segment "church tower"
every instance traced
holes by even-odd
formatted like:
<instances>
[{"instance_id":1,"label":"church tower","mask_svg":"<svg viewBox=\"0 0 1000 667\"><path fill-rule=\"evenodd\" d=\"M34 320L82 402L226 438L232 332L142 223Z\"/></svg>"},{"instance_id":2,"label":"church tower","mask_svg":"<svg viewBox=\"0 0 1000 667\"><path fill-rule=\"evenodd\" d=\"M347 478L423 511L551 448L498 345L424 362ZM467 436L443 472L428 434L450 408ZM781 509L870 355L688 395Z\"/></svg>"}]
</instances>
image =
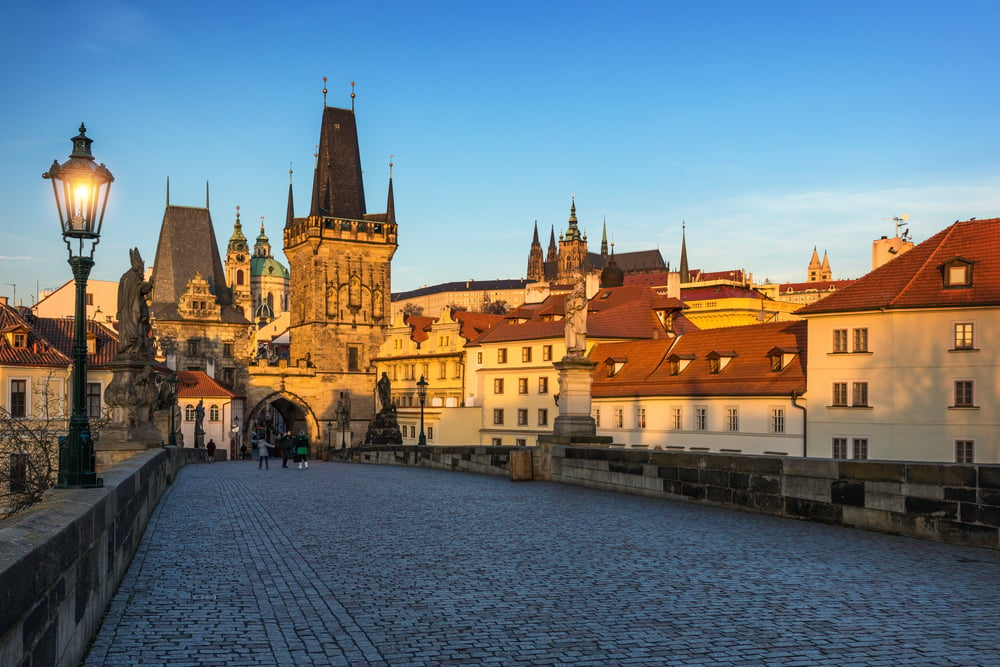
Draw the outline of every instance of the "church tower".
<instances>
[{"instance_id":1,"label":"church tower","mask_svg":"<svg viewBox=\"0 0 1000 667\"><path fill-rule=\"evenodd\" d=\"M587 238L579 231L574 197L572 201L568 228L566 233L560 239L558 259L559 263L559 278L563 280L571 276L573 272L582 266L587 255Z\"/></svg>"},{"instance_id":2,"label":"church tower","mask_svg":"<svg viewBox=\"0 0 1000 667\"><path fill-rule=\"evenodd\" d=\"M542 251L538 234L537 219L535 222L533 238L530 249L526 276L529 281L539 281L544 279L544 265Z\"/></svg>"},{"instance_id":3,"label":"church tower","mask_svg":"<svg viewBox=\"0 0 1000 667\"><path fill-rule=\"evenodd\" d=\"M237 206L233 232L228 243L225 261L226 280L232 291L233 297L233 304L244 316L249 317L251 300L250 275L250 258L247 240L243 233L240 217L240 207Z\"/></svg>"},{"instance_id":4,"label":"church tower","mask_svg":"<svg viewBox=\"0 0 1000 667\"><path fill-rule=\"evenodd\" d=\"M366 210L355 110L324 106L309 215L296 219L291 210L291 189L289 196L289 209L284 230L284 249L290 272L290 360L293 365L303 361L321 372L338 373L366 373L372 369L371 360L377 354L390 321L391 260L397 248L397 235L392 184L392 162L390 168L386 213L368 214Z\"/></svg>"},{"instance_id":5,"label":"church tower","mask_svg":"<svg viewBox=\"0 0 1000 667\"><path fill-rule=\"evenodd\" d=\"M814 250L808 268L807 273L808 277L806 282L819 282L832 280L832 272L826 251L825 250L822 262L819 259L817 250L814 246Z\"/></svg>"}]
</instances>

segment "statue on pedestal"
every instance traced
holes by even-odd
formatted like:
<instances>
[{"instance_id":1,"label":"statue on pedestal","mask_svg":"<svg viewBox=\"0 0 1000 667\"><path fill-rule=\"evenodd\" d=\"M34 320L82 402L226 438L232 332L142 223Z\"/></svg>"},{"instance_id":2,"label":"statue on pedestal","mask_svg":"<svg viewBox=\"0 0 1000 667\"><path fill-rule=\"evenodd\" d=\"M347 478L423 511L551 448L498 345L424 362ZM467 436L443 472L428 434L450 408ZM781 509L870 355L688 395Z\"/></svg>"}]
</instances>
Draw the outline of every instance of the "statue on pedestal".
<instances>
[{"instance_id":1,"label":"statue on pedestal","mask_svg":"<svg viewBox=\"0 0 1000 667\"><path fill-rule=\"evenodd\" d=\"M588 304L586 293L586 284L582 272L577 271L574 276L574 284L571 293L566 296L565 305L565 341L567 357L583 357L586 353L587 310Z\"/></svg>"},{"instance_id":2,"label":"statue on pedestal","mask_svg":"<svg viewBox=\"0 0 1000 667\"><path fill-rule=\"evenodd\" d=\"M115 361L151 361L153 357L152 341L150 336L151 328L147 296L152 290L152 283L144 279L144 263L137 248L132 248L130 252L131 268L123 274L119 282L118 293L118 320L119 346Z\"/></svg>"}]
</instances>

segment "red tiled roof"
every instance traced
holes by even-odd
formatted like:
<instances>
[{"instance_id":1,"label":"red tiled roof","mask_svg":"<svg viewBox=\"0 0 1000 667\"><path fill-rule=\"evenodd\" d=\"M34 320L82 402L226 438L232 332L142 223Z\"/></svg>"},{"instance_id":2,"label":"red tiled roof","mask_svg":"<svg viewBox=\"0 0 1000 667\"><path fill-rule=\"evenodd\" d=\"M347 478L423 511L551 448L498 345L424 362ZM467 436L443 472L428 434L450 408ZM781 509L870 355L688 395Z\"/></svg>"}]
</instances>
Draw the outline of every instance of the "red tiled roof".
<instances>
[{"instance_id":1,"label":"red tiled roof","mask_svg":"<svg viewBox=\"0 0 1000 667\"><path fill-rule=\"evenodd\" d=\"M420 315L408 314L405 319L405 323L410 326L411 332L410 338L415 342L420 343L430 338L428 333L431 329L432 325L438 320L430 317Z\"/></svg>"},{"instance_id":2,"label":"red tiled roof","mask_svg":"<svg viewBox=\"0 0 1000 667\"><path fill-rule=\"evenodd\" d=\"M694 287L686 287L681 290L681 298L684 302L728 298L750 298L768 300L773 300L752 288L738 287L730 285L718 284L720 285L714 285Z\"/></svg>"},{"instance_id":3,"label":"red tiled roof","mask_svg":"<svg viewBox=\"0 0 1000 667\"><path fill-rule=\"evenodd\" d=\"M805 391L806 345L807 322L791 321L705 330L688 333L673 340L656 340L604 343L596 345L589 358L598 364L593 373L592 393L594 397L654 396L776 396ZM772 371L769 354L776 348L799 350L792 361L781 371ZM708 357L715 350L730 350L737 353L718 374L710 373ZM671 375L668 359L675 356L680 359L694 359L677 375ZM608 376L612 367L604 360L625 357L629 361L612 377Z\"/></svg>"},{"instance_id":4,"label":"red tiled roof","mask_svg":"<svg viewBox=\"0 0 1000 667\"><path fill-rule=\"evenodd\" d=\"M498 322L504 319L503 315L488 314L465 311L456 311L453 316L460 324L460 335L467 341L471 341Z\"/></svg>"},{"instance_id":5,"label":"red tiled roof","mask_svg":"<svg viewBox=\"0 0 1000 667\"><path fill-rule=\"evenodd\" d=\"M939 308L1000 305L1000 218L957 222L838 291L797 310L795 314L806 315L825 313L861 311L880 309ZM945 287L941 268L944 264L958 257L973 262L973 278L971 287Z\"/></svg>"},{"instance_id":6,"label":"red tiled roof","mask_svg":"<svg viewBox=\"0 0 1000 667\"><path fill-rule=\"evenodd\" d=\"M662 298L647 286L624 286L612 288L601 288L588 303L587 336L594 338L666 338L668 334L656 316L656 309L680 310L681 304L676 300ZM553 338L564 336L565 326L564 318L566 294L551 295L540 304L533 304L519 308L506 316L506 321L496 324L476 339L470 344Z\"/></svg>"},{"instance_id":7,"label":"red tiled roof","mask_svg":"<svg viewBox=\"0 0 1000 667\"><path fill-rule=\"evenodd\" d=\"M653 287L660 287L668 285L669 272L661 272L638 274L628 274L624 276L623 284L626 286L643 285Z\"/></svg>"},{"instance_id":8,"label":"red tiled roof","mask_svg":"<svg viewBox=\"0 0 1000 667\"><path fill-rule=\"evenodd\" d=\"M177 371L177 376L179 381L178 398L229 398L240 397L242 396L222 386L204 372L200 371Z\"/></svg>"},{"instance_id":9,"label":"red tiled roof","mask_svg":"<svg viewBox=\"0 0 1000 667\"><path fill-rule=\"evenodd\" d=\"M44 338L69 358L72 358L72 349L75 332L75 318L47 318L33 317L31 322ZM92 368L102 367L111 362L118 352L118 337L116 333L102 324L92 320L86 320L86 332L96 337L95 354L88 354L88 366Z\"/></svg>"},{"instance_id":10,"label":"red tiled roof","mask_svg":"<svg viewBox=\"0 0 1000 667\"><path fill-rule=\"evenodd\" d=\"M795 283L785 283L779 285L779 293L783 294L790 293L833 291L841 289L854 282L854 280L831 280L829 281L819 281Z\"/></svg>"},{"instance_id":11,"label":"red tiled roof","mask_svg":"<svg viewBox=\"0 0 1000 667\"><path fill-rule=\"evenodd\" d=\"M26 346L22 347L15 347L7 340L7 336L0 334L0 365L35 366L52 366L65 367L72 363L71 357L61 351L44 338L38 330L31 325L21 309L14 308L5 304L0 304L0 332L22 332L27 334Z\"/></svg>"}]
</instances>

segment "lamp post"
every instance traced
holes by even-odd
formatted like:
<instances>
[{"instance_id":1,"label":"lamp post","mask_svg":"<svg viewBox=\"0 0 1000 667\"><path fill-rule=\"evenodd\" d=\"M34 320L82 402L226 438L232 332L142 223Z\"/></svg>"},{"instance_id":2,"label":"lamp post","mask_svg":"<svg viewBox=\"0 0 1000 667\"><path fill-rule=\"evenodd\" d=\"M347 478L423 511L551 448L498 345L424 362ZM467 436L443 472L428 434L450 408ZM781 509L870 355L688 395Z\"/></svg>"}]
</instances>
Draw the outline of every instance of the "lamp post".
<instances>
[{"instance_id":1,"label":"lamp post","mask_svg":"<svg viewBox=\"0 0 1000 667\"><path fill-rule=\"evenodd\" d=\"M167 378L168 386L168 392L170 399L170 432L168 438L168 445L172 447L177 447L176 436L175 417L176 401L178 393L179 384L179 380L175 372Z\"/></svg>"},{"instance_id":2,"label":"lamp post","mask_svg":"<svg viewBox=\"0 0 1000 667\"><path fill-rule=\"evenodd\" d=\"M69 251L69 263L73 272L76 289L72 384L72 412L69 424L69 434L59 438L59 453L58 488L90 488L103 486L103 480L97 478L95 456L85 400L87 373L87 351L85 331L86 317L86 283L94 263L93 254L99 239L110 188L114 178L104 164L96 165L90 147L93 140L85 135L86 129L82 123L78 135L72 138L73 150L68 160L61 165L56 160L42 176L52 182L63 239Z\"/></svg>"},{"instance_id":3,"label":"lamp post","mask_svg":"<svg viewBox=\"0 0 1000 667\"><path fill-rule=\"evenodd\" d=\"M420 433L418 441L418 446L425 446L427 445L424 427L424 409L427 393L428 383L423 375L422 375L417 383L418 395L420 406Z\"/></svg>"},{"instance_id":4,"label":"lamp post","mask_svg":"<svg viewBox=\"0 0 1000 667\"><path fill-rule=\"evenodd\" d=\"M342 437L342 443L341 445L342 449L346 449L346 433L349 426L351 415L350 405L349 401L342 398L339 415Z\"/></svg>"}]
</instances>

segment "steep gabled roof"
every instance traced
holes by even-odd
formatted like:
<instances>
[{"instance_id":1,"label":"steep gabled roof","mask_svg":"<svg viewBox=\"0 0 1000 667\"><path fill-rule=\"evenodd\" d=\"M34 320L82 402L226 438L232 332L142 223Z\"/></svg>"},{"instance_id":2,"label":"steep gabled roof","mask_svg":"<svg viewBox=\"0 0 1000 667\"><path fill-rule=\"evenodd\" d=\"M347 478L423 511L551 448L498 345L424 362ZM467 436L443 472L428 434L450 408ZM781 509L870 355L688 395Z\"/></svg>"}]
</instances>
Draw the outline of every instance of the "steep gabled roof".
<instances>
[{"instance_id":1,"label":"steep gabled roof","mask_svg":"<svg viewBox=\"0 0 1000 667\"><path fill-rule=\"evenodd\" d=\"M187 284L198 272L207 281L217 303L221 308L223 321L246 322L232 307L231 291L227 285L209 209L168 205L165 210L156 252L153 277L152 310L155 317L162 320L179 320L178 301L187 289Z\"/></svg>"},{"instance_id":2,"label":"steep gabled roof","mask_svg":"<svg viewBox=\"0 0 1000 667\"><path fill-rule=\"evenodd\" d=\"M14 332L27 334L26 346L17 348L8 342L6 335L0 335L0 365L68 367L72 362L71 357L62 352L41 336L40 332L32 326L20 310L5 304L0 304L0 333Z\"/></svg>"},{"instance_id":3,"label":"steep gabled roof","mask_svg":"<svg viewBox=\"0 0 1000 667\"><path fill-rule=\"evenodd\" d=\"M594 397L661 396L774 396L805 392L806 341L807 324L802 320L696 331L685 334L674 340L635 341L598 344L589 357L598 364L593 373L592 393ZM792 360L780 371L771 370L771 356L776 348L798 351ZM720 372L712 374L708 359L721 351L735 355ZM671 375L671 357L691 361L676 375ZM609 358L627 358L627 362L611 376Z\"/></svg>"},{"instance_id":4,"label":"steep gabled roof","mask_svg":"<svg viewBox=\"0 0 1000 667\"><path fill-rule=\"evenodd\" d=\"M504 315L487 314L464 311L455 311L453 317L461 324L460 335L467 341L471 341L495 324L503 320Z\"/></svg>"},{"instance_id":5,"label":"steep gabled roof","mask_svg":"<svg viewBox=\"0 0 1000 667\"><path fill-rule=\"evenodd\" d=\"M72 359L72 350L75 333L75 320L71 318L42 318L36 317L31 319L31 324L42 337L67 357ZM118 336L111 330L100 323L92 320L86 320L86 334L95 336L95 354L88 354L88 366L92 368L102 367L111 362L117 353L118 349Z\"/></svg>"},{"instance_id":6,"label":"steep gabled roof","mask_svg":"<svg viewBox=\"0 0 1000 667\"><path fill-rule=\"evenodd\" d=\"M405 322L410 328L410 339L419 344L427 340L432 326L438 319L420 315L408 314L405 317Z\"/></svg>"},{"instance_id":7,"label":"steep gabled roof","mask_svg":"<svg viewBox=\"0 0 1000 667\"><path fill-rule=\"evenodd\" d=\"M800 315L885 309L945 308L1000 305L1000 217L979 221L973 220L956 222L913 248L834 293L795 311ZM950 287L945 285L942 272L945 264L960 257L973 263L973 277L969 287Z\"/></svg>"}]
</instances>

